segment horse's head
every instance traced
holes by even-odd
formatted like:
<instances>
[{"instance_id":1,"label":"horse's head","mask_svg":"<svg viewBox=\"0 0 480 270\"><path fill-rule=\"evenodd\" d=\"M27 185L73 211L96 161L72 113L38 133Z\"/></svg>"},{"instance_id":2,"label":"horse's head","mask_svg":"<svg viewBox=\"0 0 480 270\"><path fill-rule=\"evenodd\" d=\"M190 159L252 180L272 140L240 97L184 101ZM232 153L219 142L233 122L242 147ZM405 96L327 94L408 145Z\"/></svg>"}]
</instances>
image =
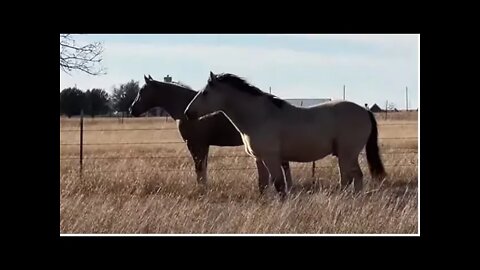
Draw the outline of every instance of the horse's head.
<instances>
[{"instance_id":1,"label":"horse's head","mask_svg":"<svg viewBox=\"0 0 480 270\"><path fill-rule=\"evenodd\" d=\"M152 102L155 89L154 90L153 80L151 76L149 74L149 77L144 76L145 81L145 85L140 89L135 100L134 101L131 105L129 109L130 114L136 117L137 117L149 110L152 106Z\"/></svg>"},{"instance_id":2,"label":"horse's head","mask_svg":"<svg viewBox=\"0 0 480 270\"><path fill-rule=\"evenodd\" d=\"M188 119L197 119L203 116L214 113L220 111L225 107L226 101L224 93L225 92L220 90L224 87L223 83L218 81L216 75L210 72L210 76L207 84L202 91L199 91L195 97L191 101L185 110L185 114Z\"/></svg>"}]
</instances>

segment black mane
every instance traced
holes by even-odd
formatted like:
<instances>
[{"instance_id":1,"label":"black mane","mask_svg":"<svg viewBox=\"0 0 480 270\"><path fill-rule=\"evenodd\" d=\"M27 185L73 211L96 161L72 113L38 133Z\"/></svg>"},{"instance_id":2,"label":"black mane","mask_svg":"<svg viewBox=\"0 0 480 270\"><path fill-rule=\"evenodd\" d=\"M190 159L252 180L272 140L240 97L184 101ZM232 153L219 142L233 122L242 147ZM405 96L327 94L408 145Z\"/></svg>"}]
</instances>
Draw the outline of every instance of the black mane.
<instances>
[{"instance_id":1,"label":"black mane","mask_svg":"<svg viewBox=\"0 0 480 270\"><path fill-rule=\"evenodd\" d=\"M276 106L280 108L287 102L271 94L264 92L258 88L250 84L243 79L235 75L227 73L223 73L216 76L216 81L229 84L240 91L256 96L265 96ZM208 84L212 83L209 78Z\"/></svg>"},{"instance_id":2,"label":"black mane","mask_svg":"<svg viewBox=\"0 0 480 270\"><path fill-rule=\"evenodd\" d=\"M182 82L165 82L153 80L151 82L157 85L165 84L169 84L177 86L191 90L193 90L193 88L191 88L191 87L187 85Z\"/></svg>"}]
</instances>

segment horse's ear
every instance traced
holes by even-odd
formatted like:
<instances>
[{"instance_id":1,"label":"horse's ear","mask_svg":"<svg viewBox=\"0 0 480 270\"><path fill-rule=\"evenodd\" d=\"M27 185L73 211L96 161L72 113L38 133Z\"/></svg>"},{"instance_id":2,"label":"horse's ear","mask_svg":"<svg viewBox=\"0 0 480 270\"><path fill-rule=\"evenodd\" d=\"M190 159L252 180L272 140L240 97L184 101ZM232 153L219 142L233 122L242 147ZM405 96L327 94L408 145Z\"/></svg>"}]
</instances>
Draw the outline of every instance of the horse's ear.
<instances>
[{"instance_id":1,"label":"horse's ear","mask_svg":"<svg viewBox=\"0 0 480 270\"><path fill-rule=\"evenodd\" d=\"M151 79L146 77L144 74L144 77L145 83L149 83Z\"/></svg>"},{"instance_id":2,"label":"horse's ear","mask_svg":"<svg viewBox=\"0 0 480 270\"><path fill-rule=\"evenodd\" d=\"M153 79L149 74L148 77L150 80L154 80Z\"/></svg>"},{"instance_id":3,"label":"horse's ear","mask_svg":"<svg viewBox=\"0 0 480 270\"><path fill-rule=\"evenodd\" d=\"M209 80L212 82L214 82L216 79L216 77L214 73L210 71L210 76Z\"/></svg>"}]
</instances>

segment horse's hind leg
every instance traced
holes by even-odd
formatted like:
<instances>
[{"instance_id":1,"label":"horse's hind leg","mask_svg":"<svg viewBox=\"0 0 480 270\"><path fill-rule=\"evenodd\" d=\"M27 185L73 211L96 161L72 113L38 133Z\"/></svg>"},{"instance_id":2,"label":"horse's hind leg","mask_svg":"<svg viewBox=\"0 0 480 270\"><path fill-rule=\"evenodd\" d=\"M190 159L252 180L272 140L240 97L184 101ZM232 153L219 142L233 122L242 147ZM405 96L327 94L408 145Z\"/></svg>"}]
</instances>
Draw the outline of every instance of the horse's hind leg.
<instances>
[{"instance_id":1,"label":"horse's hind leg","mask_svg":"<svg viewBox=\"0 0 480 270\"><path fill-rule=\"evenodd\" d=\"M339 164L340 178L340 187L342 191L347 189L353 181L352 168L352 162L348 155L339 155L338 160Z\"/></svg>"},{"instance_id":2,"label":"horse's hind leg","mask_svg":"<svg viewBox=\"0 0 480 270\"><path fill-rule=\"evenodd\" d=\"M359 192L363 187L363 174L359 165L358 160L358 153L354 154L346 153L342 153L344 154L340 154L338 159L339 161L340 173L341 177L340 184L342 190L344 190L354 182L354 191Z\"/></svg>"},{"instance_id":3,"label":"horse's hind leg","mask_svg":"<svg viewBox=\"0 0 480 270\"><path fill-rule=\"evenodd\" d=\"M354 177L354 189L355 193L356 193L360 192L363 188L363 174L357 159L354 165L354 172L353 170Z\"/></svg>"}]
</instances>

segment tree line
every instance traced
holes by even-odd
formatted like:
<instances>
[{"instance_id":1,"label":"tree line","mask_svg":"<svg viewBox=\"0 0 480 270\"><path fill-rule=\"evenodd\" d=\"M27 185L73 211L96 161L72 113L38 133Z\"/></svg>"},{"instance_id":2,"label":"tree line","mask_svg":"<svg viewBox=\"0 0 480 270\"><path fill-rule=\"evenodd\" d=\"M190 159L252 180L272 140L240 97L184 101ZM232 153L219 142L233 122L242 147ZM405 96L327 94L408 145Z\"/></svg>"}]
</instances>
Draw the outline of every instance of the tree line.
<instances>
[{"instance_id":1,"label":"tree line","mask_svg":"<svg viewBox=\"0 0 480 270\"><path fill-rule=\"evenodd\" d=\"M110 114L114 112L127 112L130 106L135 99L140 88L138 81L131 80L131 81L114 88L111 95L103 89L96 89L96 88L83 91L75 87L64 88L60 93L60 115L65 115L69 117L82 114L81 113L82 108L85 115L89 115L93 117L100 115Z\"/></svg>"}]
</instances>

